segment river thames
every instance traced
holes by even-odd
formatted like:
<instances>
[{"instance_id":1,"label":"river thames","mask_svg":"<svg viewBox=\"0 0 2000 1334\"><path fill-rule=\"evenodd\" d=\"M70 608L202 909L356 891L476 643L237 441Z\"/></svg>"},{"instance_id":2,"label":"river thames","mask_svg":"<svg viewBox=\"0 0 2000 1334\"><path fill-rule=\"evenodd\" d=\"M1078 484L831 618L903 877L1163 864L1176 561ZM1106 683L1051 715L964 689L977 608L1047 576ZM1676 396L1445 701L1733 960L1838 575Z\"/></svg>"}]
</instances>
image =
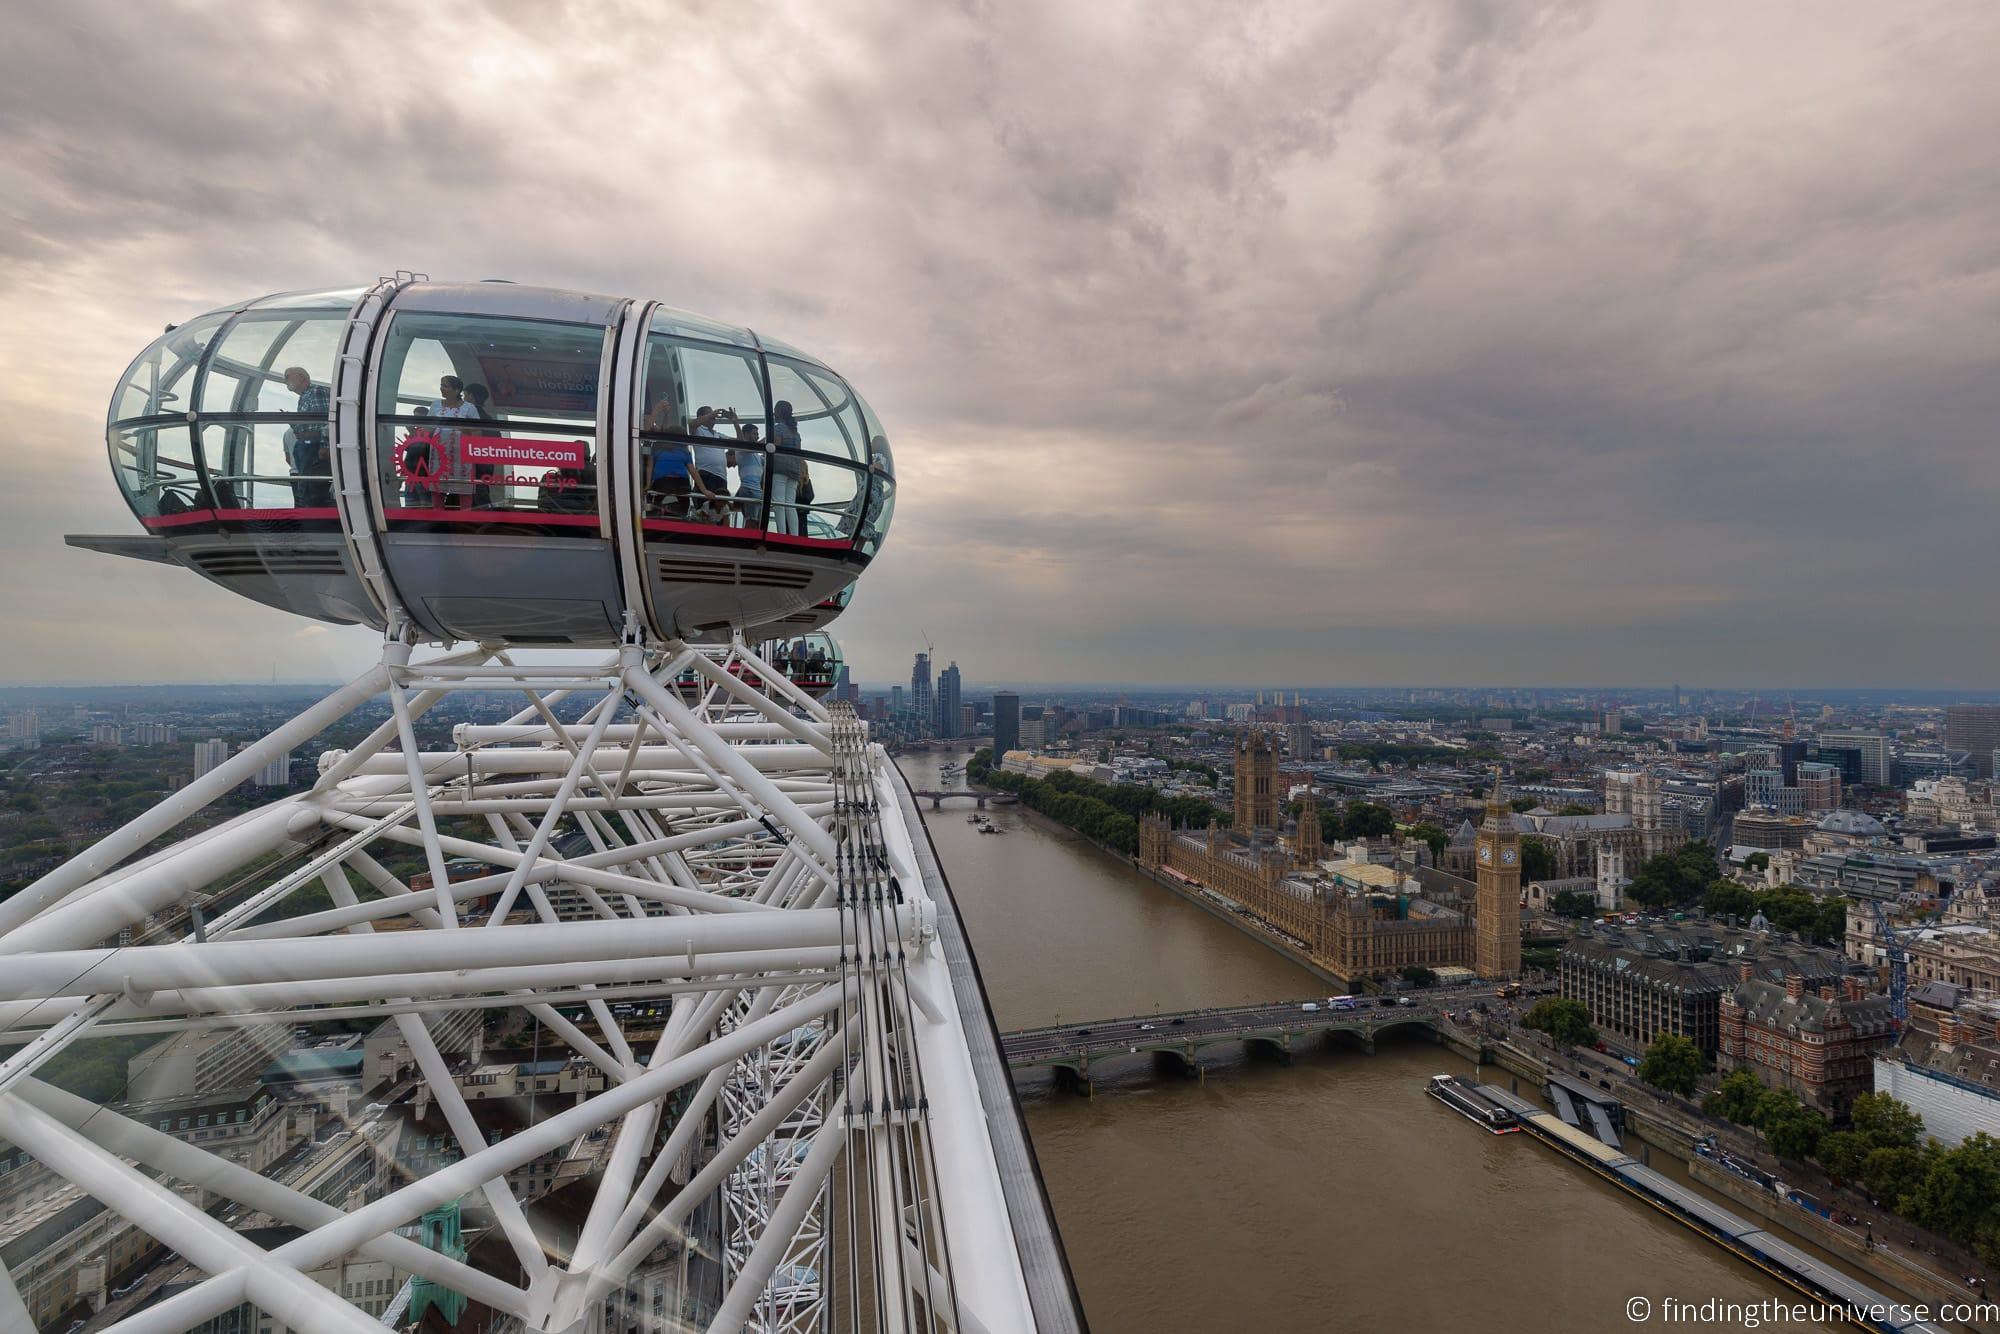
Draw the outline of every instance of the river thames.
<instances>
[{"instance_id":1,"label":"river thames","mask_svg":"<svg viewBox=\"0 0 2000 1334\"><path fill-rule=\"evenodd\" d=\"M1634 1328L1625 1315L1629 1298L1792 1300L1798 1295L1521 1135L1490 1137L1422 1093L1429 1074L1473 1068L1428 1041L1384 1039L1374 1056L1336 1047L1301 1049L1289 1068L1237 1054L1206 1054L1207 1080L1188 1080L1133 1057L1096 1071L1096 1098L1055 1089L1045 1074L1025 1076L1021 1091L1028 1124L1091 1329L1098 1334L1191 1330L1374 1331L1476 1326L1484 1334L1542 1334ZM962 801L925 817L969 931L1001 1029L1218 1005L1327 995L1328 984L1063 829L1014 806L991 811L999 835L980 834ZM909 754L900 761L914 788L938 788L943 754Z\"/></svg>"}]
</instances>

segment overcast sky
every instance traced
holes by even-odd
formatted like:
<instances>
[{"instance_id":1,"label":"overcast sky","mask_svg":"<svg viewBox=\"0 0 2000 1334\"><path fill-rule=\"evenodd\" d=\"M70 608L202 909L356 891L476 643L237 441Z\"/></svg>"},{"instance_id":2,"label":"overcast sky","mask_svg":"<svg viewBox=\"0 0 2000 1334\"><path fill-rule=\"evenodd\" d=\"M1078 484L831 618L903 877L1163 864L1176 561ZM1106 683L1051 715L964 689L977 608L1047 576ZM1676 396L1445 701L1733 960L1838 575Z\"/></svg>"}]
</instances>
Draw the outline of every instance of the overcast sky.
<instances>
[{"instance_id":1,"label":"overcast sky","mask_svg":"<svg viewBox=\"0 0 2000 1334\"><path fill-rule=\"evenodd\" d=\"M64 531L136 532L103 459L103 407L124 364L167 323L249 294L359 282L398 267L660 298L807 346L852 377L886 421L903 483L893 532L837 630L864 680L902 675L924 632L974 680L1991 685L2000 646L1994 603L2000 324L2000 8L1987 3L1734 5L1007 4L156 5L69 3L16 11L0 54L0 488L0 679L331 679L373 659L375 640L242 603L190 573L62 548Z\"/></svg>"}]
</instances>

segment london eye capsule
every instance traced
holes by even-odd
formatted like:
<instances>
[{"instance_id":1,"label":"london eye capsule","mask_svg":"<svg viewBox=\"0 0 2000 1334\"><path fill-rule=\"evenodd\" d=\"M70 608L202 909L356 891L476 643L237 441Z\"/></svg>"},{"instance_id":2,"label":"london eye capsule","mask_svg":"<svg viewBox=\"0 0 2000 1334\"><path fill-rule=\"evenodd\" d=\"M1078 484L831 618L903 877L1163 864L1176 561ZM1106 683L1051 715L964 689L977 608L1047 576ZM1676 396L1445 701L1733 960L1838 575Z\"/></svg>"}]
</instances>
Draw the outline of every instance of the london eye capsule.
<instances>
[{"instance_id":1,"label":"london eye capsule","mask_svg":"<svg viewBox=\"0 0 2000 1334\"><path fill-rule=\"evenodd\" d=\"M205 314L169 330L134 361L114 393L106 429L113 470L144 535L69 537L73 545L180 565L257 602L335 623L411 627L420 638L527 644L605 644L635 630L666 638L708 638L748 629L822 623L879 550L894 507L893 465L885 433L871 409L838 374L811 356L755 333L652 302L495 282L441 283L405 274L364 288L276 295Z\"/></svg>"}]
</instances>

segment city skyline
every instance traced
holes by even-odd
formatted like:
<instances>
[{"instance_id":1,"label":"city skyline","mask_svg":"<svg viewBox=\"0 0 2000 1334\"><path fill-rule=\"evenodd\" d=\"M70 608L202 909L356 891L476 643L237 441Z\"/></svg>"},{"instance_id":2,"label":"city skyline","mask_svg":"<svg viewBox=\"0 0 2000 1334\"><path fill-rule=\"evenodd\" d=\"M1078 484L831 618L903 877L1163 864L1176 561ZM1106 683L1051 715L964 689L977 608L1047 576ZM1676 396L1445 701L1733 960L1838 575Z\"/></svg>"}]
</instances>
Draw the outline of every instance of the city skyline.
<instances>
[{"instance_id":1,"label":"city skyline","mask_svg":"<svg viewBox=\"0 0 2000 1334\"><path fill-rule=\"evenodd\" d=\"M0 1332L770 1334L1427 1328L1476 1318L1496 1334L1667 1324L1847 1323L1906 1334L2000 1325L2000 623L1991 615L2000 347L2000 8L1967 0L1650 7L1586 0L897 3L261 6L80 0L22 12L1 55L0 561Z\"/></svg>"},{"instance_id":2,"label":"city skyline","mask_svg":"<svg viewBox=\"0 0 2000 1334\"><path fill-rule=\"evenodd\" d=\"M297 21L281 12L184 12L144 30L85 4L24 24L6 57L4 165L15 212L0 289L14 317L0 344L11 378L0 438L18 481L0 500L15 632L0 654L0 679L130 678L110 666L143 659L150 679L349 675L373 656L375 638L241 605L190 575L62 549L64 531L133 532L103 463L101 410L126 359L168 320L255 292L361 280L392 267L655 295L820 349L870 395L895 442L901 495L884 556L838 628L853 660L892 670L919 624L995 677L1166 681L1555 679L1965 685L2000 646L1983 604L1996 483L1983 451L1995 413L1991 229L1995 93L1982 69L2000 18L1982 7L1723 12L1240 9L1219 17L1134 8L1001 14L761 13L752 21L582 14L521 61L510 21L465 23L448 11L348 15L312 41L352 85L288 77ZM573 97L574 78L652 44L717 71L696 102ZM449 103L416 74L443 47L465 54ZM427 199L505 181L481 208L421 206ZM715 180L732 225L695 206L692 180ZM1181 111L1152 115L1162 85Z\"/></svg>"}]
</instances>

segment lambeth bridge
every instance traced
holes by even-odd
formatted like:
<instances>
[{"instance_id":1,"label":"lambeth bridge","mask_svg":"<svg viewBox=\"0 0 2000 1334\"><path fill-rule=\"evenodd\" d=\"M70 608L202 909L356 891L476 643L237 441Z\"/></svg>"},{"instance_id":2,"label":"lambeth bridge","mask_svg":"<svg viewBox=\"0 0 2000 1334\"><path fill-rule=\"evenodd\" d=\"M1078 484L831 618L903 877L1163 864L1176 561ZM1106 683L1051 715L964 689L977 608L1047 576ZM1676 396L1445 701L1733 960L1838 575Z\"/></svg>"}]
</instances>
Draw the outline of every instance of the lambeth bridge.
<instances>
[{"instance_id":1,"label":"lambeth bridge","mask_svg":"<svg viewBox=\"0 0 2000 1334\"><path fill-rule=\"evenodd\" d=\"M1087 1095L1092 1092L1092 1061L1147 1052L1174 1062L1187 1077L1206 1077L1198 1058L1203 1049L1238 1044L1288 1063L1296 1043L1341 1035L1372 1055L1377 1035L1395 1030L1422 1030L1441 1041L1447 1016L1466 1006L1493 998L1491 990L1456 990L1447 998L1433 994L1385 1003L1377 997L1356 997L1351 1004L1295 1001L1210 1009L1042 1027L1002 1035L1002 1050L1011 1072L1047 1067Z\"/></svg>"},{"instance_id":2,"label":"lambeth bridge","mask_svg":"<svg viewBox=\"0 0 2000 1334\"><path fill-rule=\"evenodd\" d=\"M974 799L979 807L984 808L989 805L1008 805L1018 803L1018 797L1011 793L999 792L979 792L963 789L914 789L912 795L920 799L928 799L932 804L933 809L941 809L943 799Z\"/></svg>"}]
</instances>

